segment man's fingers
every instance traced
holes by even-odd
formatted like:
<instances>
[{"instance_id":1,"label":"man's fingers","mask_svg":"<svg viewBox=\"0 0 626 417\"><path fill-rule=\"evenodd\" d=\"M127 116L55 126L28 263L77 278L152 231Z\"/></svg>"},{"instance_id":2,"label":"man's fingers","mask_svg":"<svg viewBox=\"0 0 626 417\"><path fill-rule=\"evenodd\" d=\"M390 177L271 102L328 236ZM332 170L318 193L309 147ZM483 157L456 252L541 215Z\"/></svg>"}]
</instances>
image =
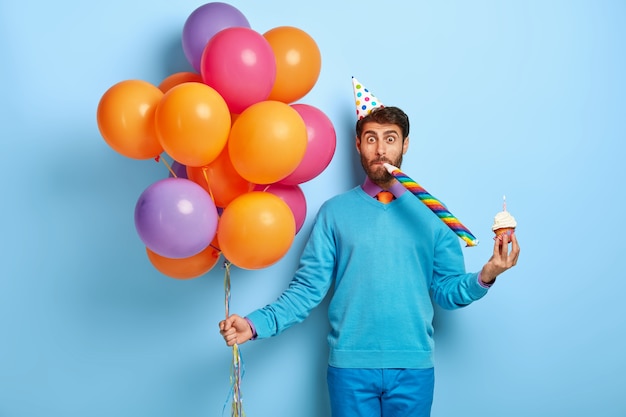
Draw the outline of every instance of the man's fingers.
<instances>
[{"instance_id":1,"label":"man's fingers","mask_svg":"<svg viewBox=\"0 0 626 417\"><path fill-rule=\"evenodd\" d=\"M228 320L224 320L219 323L220 332L223 333L229 330L233 329L232 324L232 322Z\"/></svg>"},{"instance_id":2,"label":"man's fingers","mask_svg":"<svg viewBox=\"0 0 626 417\"><path fill-rule=\"evenodd\" d=\"M494 238L494 246L493 253L494 257L500 258L506 257L508 250L509 238L508 234L503 234Z\"/></svg>"},{"instance_id":3,"label":"man's fingers","mask_svg":"<svg viewBox=\"0 0 626 417\"><path fill-rule=\"evenodd\" d=\"M224 338L226 338L236 334L237 333L235 328L232 327L226 330L221 330L220 332Z\"/></svg>"},{"instance_id":4,"label":"man's fingers","mask_svg":"<svg viewBox=\"0 0 626 417\"><path fill-rule=\"evenodd\" d=\"M224 338L228 346L231 346L237 343L237 334L236 332L232 332L232 333L225 335Z\"/></svg>"},{"instance_id":5,"label":"man's fingers","mask_svg":"<svg viewBox=\"0 0 626 417\"><path fill-rule=\"evenodd\" d=\"M219 322L220 333L223 337L225 341L228 346L232 346L236 344L239 335L237 328L237 321L240 317L234 314L229 317Z\"/></svg>"},{"instance_id":6,"label":"man's fingers","mask_svg":"<svg viewBox=\"0 0 626 417\"><path fill-rule=\"evenodd\" d=\"M238 335L236 329L232 327L226 330L221 330L220 332L225 341L228 346L231 346L237 343L237 339Z\"/></svg>"},{"instance_id":7,"label":"man's fingers","mask_svg":"<svg viewBox=\"0 0 626 417\"><path fill-rule=\"evenodd\" d=\"M510 256L512 256L512 266L515 266L517 263L520 251L520 248L516 237L514 233L512 236L512 246Z\"/></svg>"},{"instance_id":8,"label":"man's fingers","mask_svg":"<svg viewBox=\"0 0 626 417\"><path fill-rule=\"evenodd\" d=\"M228 317L220 322L220 330L227 330L231 328L235 322L238 317L234 314L229 317Z\"/></svg>"}]
</instances>

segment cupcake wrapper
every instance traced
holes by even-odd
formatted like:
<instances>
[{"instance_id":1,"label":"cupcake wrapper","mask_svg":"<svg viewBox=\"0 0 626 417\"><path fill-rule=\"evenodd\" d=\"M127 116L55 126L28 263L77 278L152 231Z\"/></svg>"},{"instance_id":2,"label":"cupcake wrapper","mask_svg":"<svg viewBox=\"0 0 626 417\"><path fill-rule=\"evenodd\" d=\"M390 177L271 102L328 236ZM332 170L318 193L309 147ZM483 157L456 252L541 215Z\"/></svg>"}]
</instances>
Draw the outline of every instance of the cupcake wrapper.
<instances>
[{"instance_id":1,"label":"cupcake wrapper","mask_svg":"<svg viewBox=\"0 0 626 417\"><path fill-rule=\"evenodd\" d=\"M510 237L511 233L516 229L514 228L499 228L501 229L497 229L493 232L495 233L495 238L497 238L502 236L505 234L509 235Z\"/></svg>"}]
</instances>

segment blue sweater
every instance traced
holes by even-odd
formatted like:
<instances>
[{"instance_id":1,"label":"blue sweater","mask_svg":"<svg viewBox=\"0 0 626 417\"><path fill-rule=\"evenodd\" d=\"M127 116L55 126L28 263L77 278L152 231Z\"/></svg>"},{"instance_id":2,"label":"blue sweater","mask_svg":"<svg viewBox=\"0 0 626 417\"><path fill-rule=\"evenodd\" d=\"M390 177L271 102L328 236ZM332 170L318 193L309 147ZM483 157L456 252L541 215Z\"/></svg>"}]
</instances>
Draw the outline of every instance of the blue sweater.
<instances>
[{"instance_id":1,"label":"blue sweater","mask_svg":"<svg viewBox=\"0 0 626 417\"><path fill-rule=\"evenodd\" d=\"M459 238L413 194L405 193L385 206L370 196L360 186L324 202L317 215L311 234L302 254L299 267L287 290L273 303L248 315L256 330L258 338L271 337L304 320L323 299L333 285L328 314L331 329L328 338L330 351L329 365L342 368L429 368L433 366L433 300L445 309L461 308L485 295L488 290L479 284L477 273L466 273Z\"/></svg>"}]
</instances>

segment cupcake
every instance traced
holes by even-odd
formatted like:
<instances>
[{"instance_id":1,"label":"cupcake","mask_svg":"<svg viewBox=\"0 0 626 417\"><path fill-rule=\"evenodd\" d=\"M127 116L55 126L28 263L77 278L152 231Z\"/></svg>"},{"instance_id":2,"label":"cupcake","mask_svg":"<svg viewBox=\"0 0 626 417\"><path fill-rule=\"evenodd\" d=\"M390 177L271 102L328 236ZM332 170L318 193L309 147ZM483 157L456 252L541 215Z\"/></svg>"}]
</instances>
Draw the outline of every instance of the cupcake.
<instances>
[{"instance_id":1,"label":"cupcake","mask_svg":"<svg viewBox=\"0 0 626 417\"><path fill-rule=\"evenodd\" d=\"M505 234L509 234L509 237L516 227L516 221L514 217L505 209L495 215L494 222L492 226L492 229L495 234L496 238L499 238Z\"/></svg>"}]
</instances>

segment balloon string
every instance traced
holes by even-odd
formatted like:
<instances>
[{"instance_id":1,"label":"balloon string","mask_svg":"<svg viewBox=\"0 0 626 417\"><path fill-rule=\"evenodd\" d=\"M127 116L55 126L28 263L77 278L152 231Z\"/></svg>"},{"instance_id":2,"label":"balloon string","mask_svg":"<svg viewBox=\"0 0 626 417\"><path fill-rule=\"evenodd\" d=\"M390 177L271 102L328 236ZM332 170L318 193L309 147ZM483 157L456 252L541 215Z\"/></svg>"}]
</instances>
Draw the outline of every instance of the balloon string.
<instances>
[{"instance_id":1,"label":"balloon string","mask_svg":"<svg viewBox=\"0 0 626 417\"><path fill-rule=\"evenodd\" d=\"M224 405L223 414L229 401L232 399L231 408L231 417L245 417L245 414L243 410L242 398L240 386L244 373L244 369L243 362L239 348L237 344L235 344L232 351L233 355L231 367L231 372L230 379L231 387L225 404ZM231 295L230 267L231 263L227 260L224 264L225 270L224 284L225 296L225 315L227 319L229 315L229 311Z\"/></svg>"},{"instance_id":2,"label":"balloon string","mask_svg":"<svg viewBox=\"0 0 626 417\"><path fill-rule=\"evenodd\" d=\"M208 192L212 200L215 201L210 185L207 172L207 166L203 167L202 168L203 175L207 185Z\"/></svg>"},{"instance_id":3,"label":"balloon string","mask_svg":"<svg viewBox=\"0 0 626 417\"><path fill-rule=\"evenodd\" d=\"M230 272L231 263L228 261L224 262L225 274L224 280L225 300L225 317L228 318L229 316L229 308L231 296Z\"/></svg>"},{"instance_id":4,"label":"balloon string","mask_svg":"<svg viewBox=\"0 0 626 417\"><path fill-rule=\"evenodd\" d=\"M232 394L232 398L231 417L245 417L245 413L243 409L243 401L240 386L243 375L243 362L237 343L233 347L233 361L231 374Z\"/></svg>"},{"instance_id":5,"label":"balloon string","mask_svg":"<svg viewBox=\"0 0 626 417\"><path fill-rule=\"evenodd\" d=\"M177 176L173 170L168 162L167 162L165 158L160 158L162 157L158 156L154 158L156 162L162 161L165 165L169 171L171 175L175 178L177 178Z\"/></svg>"}]
</instances>

